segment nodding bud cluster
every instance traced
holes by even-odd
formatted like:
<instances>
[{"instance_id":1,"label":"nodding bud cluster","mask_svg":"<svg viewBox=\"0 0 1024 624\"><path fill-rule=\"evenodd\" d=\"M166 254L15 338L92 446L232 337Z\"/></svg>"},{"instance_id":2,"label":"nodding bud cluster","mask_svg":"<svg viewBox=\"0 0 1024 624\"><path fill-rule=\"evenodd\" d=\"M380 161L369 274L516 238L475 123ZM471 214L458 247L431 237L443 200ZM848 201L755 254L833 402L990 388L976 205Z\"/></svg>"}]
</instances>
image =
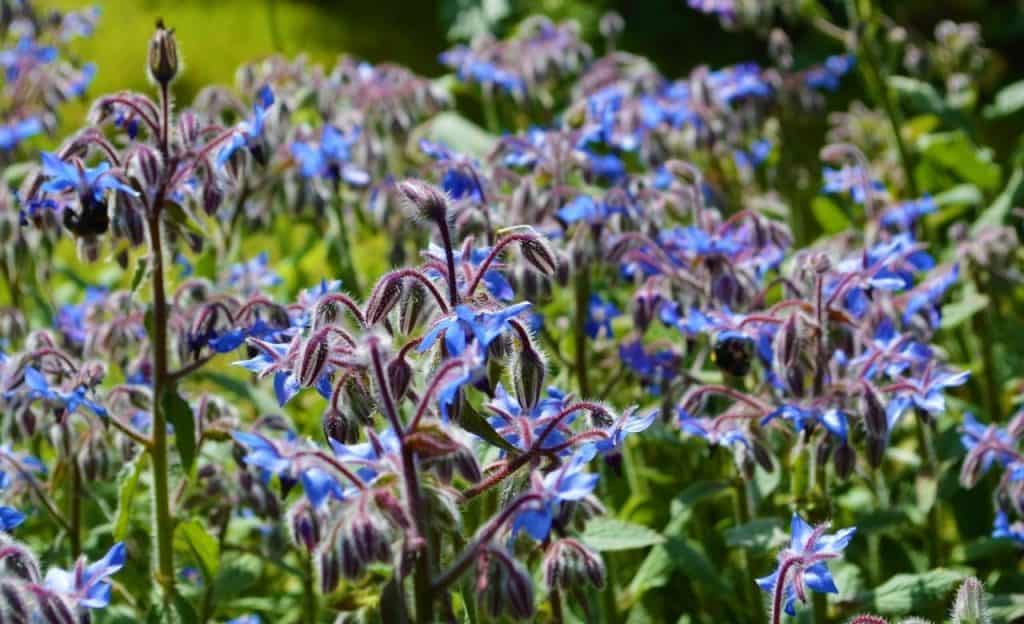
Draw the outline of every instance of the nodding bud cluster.
<instances>
[{"instance_id":1,"label":"nodding bud cluster","mask_svg":"<svg viewBox=\"0 0 1024 624\"><path fill-rule=\"evenodd\" d=\"M327 529L317 551L317 558L321 590L326 594L334 590L341 578L356 579L362 576L370 563L392 563L392 543L394 536L390 523L370 500L360 499L348 509L343 510Z\"/></svg>"},{"instance_id":2,"label":"nodding bud cluster","mask_svg":"<svg viewBox=\"0 0 1024 624\"><path fill-rule=\"evenodd\" d=\"M179 61L177 45L173 28L169 29L165 28L162 18L156 21L156 30L150 41L148 57L148 70L151 77L158 84L166 86L175 78L179 70Z\"/></svg>"},{"instance_id":3,"label":"nodding bud cluster","mask_svg":"<svg viewBox=\"0 0 1024 624\"><path fill-rule=\"evenodd\" d=\"M301 499L288 510L288 524L290 528L290 535L294 543L308 552L313 552L320 543L325 519L319 511L306 499Z\"/></svg>"},{"instance_id":4,"label":"nodding bud cluster","mask_svg":"<svg viewBox=\"0 0 1024 624\"><path fill-rule=\"evenodd\" d=\"M534 610L533 585L528 570L506 550L496 545L491 545L481 550L477 558L477 571L476 590L480 603L489 615L496 618L504 614L516 619L527 619L533 616Z\"/></svg>"},{"instance_id":5,"label":"nodding bud cluster","mask_svg":"<svg viewBox=\"0 0 1024 624\"><path fill-rule=\"evenodd\" d=\"M397 188L404 198L417 212L424 219L437 223L442 223L447 221L449 199L445 193L437 187L416 179L408 179L398 183Z\"/></svg>"},{"instance_id":6,"label":"nodding bud cluster","mask_svg":"<svg viewBox=\"0 0 1024 624\"><path fill-rule=\"evenodd\" d=\"M600 555L577 540L568 537L551 542L545 552L543 566L546 584L550 589L573 590L580 589L589 584L598 589L603 588L605 581L605 567Z\"/></svg>"}]
</instances>

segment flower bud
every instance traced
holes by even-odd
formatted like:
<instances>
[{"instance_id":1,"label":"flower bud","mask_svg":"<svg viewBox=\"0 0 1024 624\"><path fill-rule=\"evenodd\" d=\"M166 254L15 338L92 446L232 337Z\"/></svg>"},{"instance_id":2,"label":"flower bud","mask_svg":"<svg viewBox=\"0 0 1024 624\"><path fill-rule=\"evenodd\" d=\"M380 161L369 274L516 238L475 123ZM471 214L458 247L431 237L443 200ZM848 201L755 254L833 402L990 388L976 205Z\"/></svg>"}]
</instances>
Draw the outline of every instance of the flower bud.
<instances>
[{"instance_id":1,"label":"flower bud","mask_svg":"<svg viewBox=\"0 0 1024 624\"><path fill-rule=\"evenodd\" d=\"M397 276L393 274L383 277L381 283L374 290L367 304L365 313L367 325L372 326L382 321L401 299L403 292L403 280Z\"/></svg>"},{"instance_id":2,"label":"flower bud","mask_svg":"<svg viewBox=\"0 0 1024 624\"><path fill-rule=\"evenodd\" d=\"M32 553L20 545L13 543L8 543L0 547L0 569L5 576L9 575L33 583L38 583L40 579L39 566Z\"/></svg>"},{"instance_id":3,"label":"flower bud","mask_svg":"<svg viewBox=\"0 0 1024 624\"><path fill-rule=\"evenodd\" d=\"M333 407L329 406L324 412L322 418L322 428L325 438L328 444L333 440L342 444L351 444L357 442L359 437L359 430L358 423L343 412Z\"/></svg>"},{"instance_id":4,"label":"flower bud","mask_svg":"<svg viewBox=\"0 0 1024 624\"><path fill-rule=\"evenodd\" d=\"M334 591L340 581L341 567L337 554L333 547L321 548L317 561L317 571L320 584L320 590L322 594L329 594Z\"/></svg>"},{"instance_id":5,"label":"flower bud","mask_svg":"<svg viewBox=\"0 0 1024 624\"><path fill-rule=\"evenodd\" d=\"M836 449L833 459L836 474L840 479L845 480L852 474L856 464L856 455L852 447L848 443L844 442Z\"/></svg>"},{"instance_id":6,"label":"flower bud","mask_svg":"<svg viewBox=\"0 0 1024 624\"><path fill-rule=\"evenodd\" d=\"M530 341L526 341L521 347L513 371L517 401L524 410L531 410L538 404L544 385L546 370L546 365L543 357Z\"/></svg>"},{"instance_id":7,"label":"flower bud","mask_svg":"<svg viewBox=\"0 0 1024 624\"><path fill-rule=\"evenodd\" d=\"M958 591L951 614L953 624L989 624L990 618L986 603L984 588L982 584L977 578L969 577L963 583Z\"/></svg>"},{"instance_id":8,"label":"flower bud","mask_svg":"<svg viewBox=\"0 0 1024 624\"><path fill-rule=\"evenodd\" d=\"M46 624L77 624L73 613L63 599L54 593L45 592L36 595L39 612L42 616L42 621Z\"/></svg>"},{"instance_id":9,"label":"flower bud","mask_svg":"<svg viewBox=\"0 0 1024 624\"><path fill-rule=\"evenodd\" d=\"M412 367L404 357L399 356L393 359L387 366L386 372L389 380L389 385L395 401L400 401L409 387L412 379L413 373Z\"/></svg>"},{"instance_id":10,"label":"flower bud","mask_svg":"<svg viewBox=\"0 0 1024 624\"><path fill-rule=\"evenodd\" d=\"M869 435L875 437L886 437L888 432L888 420L885 407L877 390L871 384L864 387L863 399L864 409L864 421L866 429Z\"/></svg>"},{"instance_id":11,"label":"flower bud","mask_svg":"<svg viewBox=\"0 0 1024 624\"><path fill-rule=\"evenodd\" d=\"M155 82L165 86L171 82L178 73L179 67L178 53L173 29L166 29L161 18L156 21L156 30L150 42L148 60L148 67L150 75Z\"/></svg>"},{"instance_id":12,"label":"flower bud","mask_svg":"<svg viewBox=\"0 0 1024 624\"><path fill-rule=\"evenodd\" d=\"M342 395L345 400L345 404L349 409L354 417L361 423L371 423L376 404L371 394L364 383L356 375L351 375L347 377L342 386Z\"/></svg>"},{"instance_id":13,"label":"flower bud","mask_svg":"<svg viewBox=\"0 0 1024 624\"><path fill-rule=\"evenodd\" d=\"M885 451L887 447L888 441L888 437L874 437L869 434L866 438L868 462L872 467L877 468L881 465L883 460Z\"/></svg>"},{"instance_id":14,"label":"flower bud","mask_svg":"<svg viewBox=\"0 0 1024 624\"><path fill-rule=\"evenodd\" d=\"M447 219L448 207L448 198L443 191L434 186L418 180L409 179L398 183L397 188L404 197L418 212L424 218L437 223L443 222Z\"/></svg>"},{"instance_id":15,"label":"flower bud","mask_svg":"<svg viewBox=\"0 0 1024 624\"><path fill-rule=\"evenodd\" d=\"M0 601L5 607L4 611L0 611L0 621L7 621L2 618L9 617L11 622L28 622L28 607L18 587L12 582L0 583Z\"/></svg>"},{"instance_id":16,"label":"flower bud","mask_svg":"<svg viewBox=\"0 0 1024 624\"><path fill-rule=\"evenodd\" d=\"M426 287L418 282L410 280L410 284L405 287L399 311L399 330L402 335L407 335L411 334L420 321L426 317L429 311L431 302L427 295Z\"/></svg>"},{"instance_id":17,"label":"flower bud","mask_svg":"<svg viewBox=\"0 0 1024 624\"><path fill-rule=\"evenodd\" d=\"M545 554L543 565L546 583L551 590L562 589L566 590L581 589L588 584L600 589L605 584L605 569L602 558L577 540L566 538L554 542L549 546Z\"/></svg>"},{"instance_id":18,"label":"flower bud","mask_svg":"<svg viewBox=\"0 0 1024 624\"><path fill-rule=\"evenodd\" d=\"M329 357L330 349L328 333L324 330L318 330L306 340L296 361L294 373L301 387L311 387L316 384L326 369Z\"/></svg>"},{"instance_id":19,"label":"flower bud","mask_svg":"<svg viewBox=\"0 0 1024 624\"><path fill-rule=\"evenodd\" d=\"M478 557L478 570L477 591L480 596L480 602L491 617L498 618L503 612L515 619L529 619L534 613L532 581L528 572L523 565L506 552L495 547L489 547Z\"/></svg>"},{"instance_id":20,"label":"flower bud","mask_svg":"<svg viewBox=\"0 0 1024 624\"><path fill-rule=\"evenodd\" d=\"M547 240L538 234L535 238L525 241L520 247L521 252L525 260L535 269L544 275L549 276L554 276L558 268L558 260L553 250Z\"/></svg>"},{"instance_id":21,"label":"flower bud","mask_svg":"<svg viewBox=\"0 0 1024 624\"><path fill-rule=\"evenodd\" d=\"M303 498L290 509L288 513L289 526L292 539L296 545L305 548L308 552L312 552L320 542L321 536L321 518L307 498Z\"/></svg>"}]
</instances>

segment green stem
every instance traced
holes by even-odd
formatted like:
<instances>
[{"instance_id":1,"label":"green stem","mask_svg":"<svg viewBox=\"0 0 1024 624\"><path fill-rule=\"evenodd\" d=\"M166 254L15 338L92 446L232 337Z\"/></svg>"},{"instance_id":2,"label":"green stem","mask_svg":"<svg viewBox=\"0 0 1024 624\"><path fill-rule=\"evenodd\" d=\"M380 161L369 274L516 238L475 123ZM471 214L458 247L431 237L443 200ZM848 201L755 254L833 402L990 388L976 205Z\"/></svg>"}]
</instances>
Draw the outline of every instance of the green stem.
<instances>
[{"instance_id":1,"label":"green stem","mask_svg":"<svg viewBox=\"0 0 1024 624\"><path fill-rule=\"evenodd\" d=\"M744 582L746 593L746 597L750 605L750 611L753 615L753 624L762 624L764 620L764 612L763 605L748 551L744 549L739 550L741 568L746 571ZM751 521L751 515L748 500L746 483L741 477L733 480L733 493L734 513L736 518L737 526L744 525Z\"/></svg>"},{"instance_id":2,"label":"green stem","mask_svg":"<svg viewBox=\"0 0 1024 624\"><path fill-rule=\"evenodd\" d=\"M488 130L491 134L498 135L502 131L497 108L497 102L492 92L488 89L484 89L482 93L482 105L485 122Z\"/></svg>"},{"instance_id":3,"label":"green stem","mask_svg":"<svg viewBox=\"0 0 1024 624\"><path fill-rule=\"evenodd\" d=\"M72 553L72 560L77 560L82 551L81 539L82 535L81 525L82 515L81 511L82 481L80 469L73 453L69 459L70 474L69 503L69 520L71 527L69 534Z\"/></svg>"},{"instance_id":4,"label":"green stem","mask_svg":"<svg viewBox=\"0 0 1024 624\"><path fill-rule=\"evenodd\" d=\"M304 621L313 624L317 623L318 613L318 602L316 590L316 576L314 568L314 561L312 553L306 553L304 557L305 569L305 573L303 579L303 603Z\"/></svg>"},{"instance_id":5,"label":"green stem","mask_svg":"<svg viewBox=\"0 0 1024 624\"><path fill-rule=\"evenodd\" d=\"M887 72L880 62L874 46L874 39L877 28L870 0L866 1L869 11L868 15L862 15L859 9L860 2L852 1L853 8L851 15L855 21L853 31L858 32L863 24L862 34L857 40L857 49L858 57L863 60L862 64L865 81L870 89L874 91L877 102L884 109L897 150L906 181L908 191L912 197L918 197L918 192L913 173L913 168L910 153L902 137L902 116L892 97L888 84Z\"/></svg>"},{"instance_id":6,"label":"green stem","mask_svg":"<svg viewBox=\"0 0 1024 624\"><path fill-rule=\"evenodd\" d=\"M173 525L170 509L168 463L168 447L167 422L162 403L163 394L167 389L168 363L167 326L168 322L164 270L164 257L159 212L155 210L148 219L150 252L152 264L152 292L153 298L151 346L153 353L153 389L152 410L153 414L152 439L152 473L154 492L154 510L156 533L157 567L155 579L162 588L165 605L169 607L174 595Z\"/></svg>"},{"instance_id":7,"label":"green stem","mask_svg":"<svg viewBox=\"0 0 1024 624\"><path fill-rule=\"evenodd\" d=\"M815 624L828 624L828 614L826 594L814 592L812 596L812 600Z\"/></svg>"},{"instance_id":8,"label":"green stem","mask_svg":"<svg viewBox=\"0 0 1024 624\"><path fill-rule=\"evenodd\" d=\"M916 434L919 450L923 457L925 464L921 477L926 479L937 480L938 476L937 458L929 425L924 419L919 417L916 423ZM927 516L930 538L928 538L930 567L934 569L940 565L941 550L939 537L941 526L939 515L940 510L937 501L933 500Z\"/></svg>"},{"instance_id":9,"label":"green stem","mask_svg":"<svg viewBox=\"0 0 1024 624\"><path fill-rule=\"evenodd\" d=\"M335 243L337 251L338 271L344 287L357 299L361 298L361 290L353 259L351 254L352 244L347 224L344 207L344 203L341 196L340 190L336 187L335 195L332 199L331 204L334 216L336 235Z\"/></svg>"},{"instance_id":10,"label":"green stem","mask_svg":"<svg viewBox=\"0 0 1024 624\"><path fill-rule=\"evenodd\" d=\"M574 335L575 343L574 366L581 398L590 397L590 388L588 374L587 342L588 338L585 329L589 305L590 293L590 281L589 268L584 261L583 266L576 266L576 274L574 278L575 312Z\"/></svg>"}]
</instances>

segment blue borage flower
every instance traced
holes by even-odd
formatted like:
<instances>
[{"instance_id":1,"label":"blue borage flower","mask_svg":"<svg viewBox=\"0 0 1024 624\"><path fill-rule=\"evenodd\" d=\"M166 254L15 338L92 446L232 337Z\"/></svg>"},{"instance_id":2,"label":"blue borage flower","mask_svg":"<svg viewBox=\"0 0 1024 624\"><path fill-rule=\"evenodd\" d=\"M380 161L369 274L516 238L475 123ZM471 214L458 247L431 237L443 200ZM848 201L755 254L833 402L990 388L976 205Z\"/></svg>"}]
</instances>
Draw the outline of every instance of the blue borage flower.
<instances>
[{"instance_id":1,"label":"blue borage flower","mask_svg":"<svg viewBox=\"0 0 1024 624\"><path fill-rule=\"evenodd\" d=\"M68 414L73 414L81 407L85 407L95 415L106 419L108 414L105 408L89 398L88 389L84 384L78 386L67 392L53 389L43 374L33 367L29 366L24 369L24 385L21 389L17 388L4 392L4 398L8 400L18 397L30 404L37 401L45 402L49 407L63 409Z\"/></svg>"},{"instance_id":2,"label":"blue borage flower","mask_svg":"<svg viewBox=\"0 0 1024 624\"><path fill-rule=\"evenodd\" d=\"M244 147L257 155L262 148L265 119L275 100L273 92L269 85L265 85L258 90L251 115L245 120L239 123L230 137L219 151L216 160L218 166L223 167L236 151ZM258 159L262 158L261 154Z\"/></svg>"},{"instance_id":3,"label":"blue borage flower","mask_svg":"<svg viewBox=\"0 0 1024 624\"><path fill-rule=\"evenodd\" d=\"M14 451L9 444L0 444L0 489L5 489L15 482L28 478L34 478L34 475L46 475L46 467L40 459L27 454Z\"/></svg>"},{"instance_id":4,"label":"blue borage flower","mask_svg":"<svg viewBox=\"0 0 1024 624\"><path fill-rule=\"evenodd\" d=\"M444 144L421 139L419 143L420 151L437 163L443 169L442 188L451 198L457 200L469 198L476 202L483 202L484 198L480 177L476 172L480 165L473 160L453 153Z\"/></svg>"},{"instance_id":5,"label":"blue borage flower","mask_svg":"<svg viewBox=\"0 0 1024 624\"><path fill-rule=\"evenodd\" d=\"M0 151L8 151L13 149L23 141L42 132L43 128L41 121L35 117L30 117L24 119L8 123L0 126Z\"/></svg>"},{"instance_id":6,"label":"blue borage flower","mask_svg":"<svg viewBox=\"0 0 1024 624\"><path fill-rule=\"evenodd\" d=\"M932 414L939 414L946 410L945 393L946 388L956 387L966 383L970 375L970 371L956 371L928 366L920 378L903 378L886 389L906 397L918 408Z\"/></svg>"},{"instance_id":7,"label":"blue borage flower","mask_svg":"<svg viewBox=\"0 0 1024 624\"><path fill-rule=\"evenodd\" d=\"M874 379L880 371L892 378L896 378L909 368L921 368L931 360L934 354L933 350L927 345L917 341L908 335L903 335L896 331L895 325L890 318L884 317L878 322L873 335L864 352L856 358L849 360L848 365L859 370L860 377L867 379Z\"/></svg>"},{"instance_id":8,"label":"blue borage flower","mask_svg":"<svg viewBox=\"0 0 1024 624\"><path fill-rule=\"evenodd\" d=\"M18 42L13 49L0 50L0 68L4 69L4 74L8 83L13 83L21 74L38 66L52 63L59 57L56 47L39 45L32 37L24 36Z\"/></svg>"},{"instance_id":9,"label":"blue borage flower","mask_svg":"<svg viewBox=\"0 0 1024 624\"><path fill-rule=\"evenodd\" d=\"M856 57L851 54L829 56L822 65L808 70L804 73L804 83L812 89L827 91L835 91L839 87L840 79L850 72L856 65Z\"/></svg>"},{"instance_id":10,"label":"blue borage flower","mask_svg":"<svg viewBox=\"0 0 1024 624\"><path fill-rule=\"evenodd\" d=\"M613 337L612 321L622 313L612 302L604 300L600 295L595 293L590 296L588 303L587 316L584 328L587 335L592 339L602 338L608 339Z\"/></svg>"},{"instance_id":11,"label":"blue borage flower","mask_svg":"<svg viewBox=\"0 0 1024 624\"><path fill-rule=\"evenodd\" d=\"M84 557L79 559L71 570L50 569L44 580L44 587L49 591L61 596L70 608L100 609L107 606L110 602L111 588L109 577L121 570L126 560L126 546L122 543L116 543L103 558L89 565Z\"/></svg>"},{"instance_id":12,"label":"blue borage flower","mask_svg":"<svg viewBox=\"0 0 1024 624\"><path fill-rule=\"evenodd\" d=\"M649 392L656 396L660 394L662 390L661 385L663 380L670 379L675 376L681 361L680 355L671 348L647 350L642 340L638 338L620 344L619 351L620 360L635 374L643 380Z\"/></svg>"},{"instance_id":13,"label":"blue borage flower","mask_svg":"<svg viewBox=\"0 0 1024 624\"><path fill-rule=\"evenodd\" d=\"M763 138L762 140L754 141L747 150L737 149L733 151L733 159L737 168L743 172L749 173L767 160L771 153L772 149L772 142Z\"/></svg>"},{"instance_id":14,"label":"blue borage flower","mask_svg":"<svg viewBox=\"0 0 1024 624\"><path fill-rule=\"evenodd\" d=\"M496 432L512 445L524 451L529 449L532 441L536 440L552 419L566 408L571 403L571 396L556 387L548 387L545 394L533 409L524 409L516 399L506 391L500 381L495 387L494 398L484 405L485 409L494 415L489 418L489 423ZM571 434L570 426L576 418L576 414L569 414L559 425L548 433L541 445L542 449L554 449L562 446ZM571 450L563 449L561 454L568 454Z\"/></svg>"},{"instance_id":15,"label":"blue borage flower","mask_svg":"<svg viewBox=\"0 0 1024 624\"><path fill-rule=\"evenodd\" d=\"M924 315L930 328L934 330L939 328L941 324L941 303L947 291L959 281L959 264L954 264L948 270L932 274L921 284L913 289L909 294L903 309L902 319L905 324L909 324L914 317L920 313Z\"/></svg>"},{"instance_id":16,"label":"blue borage flower","mask_svg":"<svg viewBox=\"0 0 1024 624\"><path fill-rule=\"evenodd\" d=\"M21 512L11 507L0 505L0 532L9 532L23 523L25 519L25 515Z\"/></svg>"},{"instance_id":17,"label":"blue borage flower","mask_svg":"<svg viewBox=\"0 0 1024 624\"><path fill-rule=\"evenodd\" d=\"M931 196L925 195L924 197L917 199L900 202L886 209L882 214L879 220L881 225L901 230L909 230L924 216L936 212L937 205Z\"/></svg>"},{"instance_id":18,"label":"blue borage flower","mask_svg":"<svg viewBox=\"0 0 1024 624\"><path fill-rule=\"evenodd\" d=\"M1019 480L1024 477L1024 468L1017 464L1018 456L1014 450L1017 441L1008 431L993 424L986 425L979 422L971 412L965 412L961 429L961 443L968 452L968 458L965 462L965 468L970 461L978 465L977 473L972 476L975 480L985 474L994 462L1005 467L1014 465L1013 474L1010 475L1011 480Z\"/></svg>"},{"instance_id":19,"label":"blue borage flower","mask_svg":"<svg viewBox=\"0 0 1024 624\"><path fill-rule=\"evenodd\" d=\"M595 488L598 478L597 474L584 472L584 467L593 457L597 449L588 447L580 450L560 467L542 477L536 472L532 473L531 491L543 496L539 508L527 508L520 512L514 520L512 526L513 534L523 530L534 539L541 542L547 539L555 517L558 513L562 503L578 501L590 495Z\"/></svg>"},{"instance_id":20,"label":"blue borage flower","mask_svg":"<svg viewBox=\"0 0 1024 624\"><path fill-rule=\"evenodd\" d=\"M865 202L869 192L876 197L886 194L886 189L882 182L871 178L869 172L865 172L862 167L853 165L846 165L839 169L835 169L828 167L823 167L824 192L831 194L850 194L854 202L862 204Z\"/></svg>"},{"instance_id":21,"label":"blue borage flower","mask_svg":"<svg viewBox=\"0 0 1024 624\"><path fill-rule=\"evenodd\" d=\"M70 192L75 193L83 204L95 205L102 202L108 192L122 192L132 196L139 196L138 192L112 174L109 162L101 162L93 168L85 168L79 160L72 163L66 162L54 154L44 151L41 156L43 177L48 180L39 188L43 193L62 194ZM50 198L34 198L27 202L28 212L22 211L23 220L33 215L38 209L45 208L60 210L63 206Z\"/></svg>"},{"instance_id":22,"label":"blue borage flower","mask_svg":"<svg viewBox=\"0 0 1024 624\"><path fill-rule=\"evenodd\" d=\"M486 353L492 341L511 328L508 321L531 307L530 302L523 302L494 311L476 311L468 305L457 305L453 314L436 322L424 336L416 351L422 353L430 349L443 333L445 348L450 356L460 356L471 341L475 341L482 353Z\"/></svg>"},{"instance_id":23,"label":"blue borage flower","mask_svg":"<svg viewBox=\"0 0 1024 624\"><path fill-rule=\"evenodd\" d=\"M247 343L256 348L259 352L256 356L247 360L236 361L233 364L254 372L260 379L273 373L275 396L282 407L301 390L301 385L291 368L293 357L297 352L301 343L300 336L295 336L290 343L272 343L253 338L247 339ZM327 367L313 384L322 396L329 398L333 389L331 385L330 372Z\"/></svg>"},{"instance_id":24,"label":"blue borage flower","mask_svg":"<svg viewBox=\"0 0 1024 624\"><path fill-rule=\"evenodd\" d=\"M780 406L761 419L760 424L764 426L775 420L780 418L791 422L797 431L811 430L817 424L821 424L830 434L846 443L848 432L848 419L846 413L840 409L832 408L823 410L815 407L806 407L791 403Z\"/></svg>"},{"instance_id":25,"label":"blue borage flower","mask_svg":"<svg viewBox=\"0 0 1024 624\"><path fill-rule=\"evenodd\" d=\"M291 152L299 167L299 174L305 178L325 180L335 182L341 181L353 187L360 188L367 186L370 182L370 174L353 164L351 150L358 141L361 133L357 127L344 132L332 125L325 125L322 130L319 142L295 142L291 144Z\"/></svg>"},{"instance_id":26,"label":"blue borage flower","mask_svg":"<svg viewBox=\"0 0 1024 624\"><path fill-rule=\"evenodd\" d=\"M457 77L462 81L476 83L486 87L495 87L509 94L519 96L525 92L525 86L522 80L510 72L499 67L495 63L479 58L469 46L461 45L441 53L438 58L439 62L456 70Z\"/></svg>"},{"instance_id":27,"label":"blue borage flower","mask_svg":"<svg viewBox=\"0 0 1024 624\"><path fill-rule=\"evenodd\" d=\"M61 333L70 343L77 345L83 345L88 337L87 321L90 313L94 306L103 302L109 293L109 289L103 286L86 286L82 302L78 304L64 304L58 310L54 325L55 329Z\"/></svg>"},{"instance_id":28,"label":"blue borage flower","mask_svg":"<svg viewBox=\"0 0 1024 624\"><path fill-rule=\"evenodd\" d=\"M269 267L269 254L264 250L250 260L234 264L229 267L225 282L231 287L246 295L252 294L268 288L272 288L281 284L283 280Z\"/></svg>"},{"instance_id":29,"label":"blue borage flower","mask_svg":"<svg viewBox=\"0 0 1024 624\"><path fill-rule=\"evenodd\" d=\"M556 213L557 217L566 224L570 224L582 221L590 225L600 225L605 223L614 215L618 214L628 216L629 212L628 207L623 205L614 205L604 201L598 201L587 195L579 195L559 209Z\"/></svg>"},{"instance_id":30,"label":"blue borage flower","mask_svg":"<svg viewBox=\"0 0 1024 624\"><path fill-rule=\"evenodd\" d=\"M346 499L347 493L340 483L323 469L313 465L301 455L302 447L293 431L286 432L284 439L273 440L257 433L234 431L231 437L248 451L244 457L245 463L260 469L265 482L273 475L283 479L300 482L313 507L320 507L329 497L338 500Z\"/></svg>"},{"instance_id":31,"label":"blue borage flower","mask_svg":"<svg viewBox=\"0 0 1024 624\"><path fill-rule=\"evenodd\" d=\"M824 533L828 528L827 523L813 527L795 513L792 519L790 546L779 553L778 558L779 565L771 575L757 579L757 585L763 590L773 595L782 604L775 604L772 608L783 608L788 615L795 615L795 603L797 599L806 604L807 600L807 590L823 593L839 593L826 562L827 560L837 558L848 545L856 531L855 527L844 529L832 534Z\"/></svg>"},{"instance_id":32,"label":"blue borage flower","mask_svg":"<svg viewBox=\"0 0 1024 624\"><path fill-rule=\"evenodd\" d=\"M716 15L728 23L735 19L736 11L735 0L687 0L687 5L691 8L704 13Z\"/></svg>"},{"instance_id":33,"label":"blue borage flower","mask_svg":"<svg viewBox=\"0 0 1024 624\"><path fill-rule=\"evenodd\" d=\"M634 406L625 410L611 426L604 430L608 437L600 438L581 447L580 452L585 455L590 451L590 447L599 454L607 454L615 452L621 448L628 434L644 432L654 423L658 414L657 409L641 413Z\"/></svg>"},{"instance_id":34,"label":"blue borage flower","mask_svg":"<svg viewBox=\"0 0 1024 624\"><path fill-rule=\"evenodd\" d=\"M677 410L678 423L682 431L692 436L698 437L704 440L713 448L721 445L731 448L738 446L751 447L749 432L743 425L742 420L733 418L696 418L680 406Z\"/></svg>"},{"instance_id":35,"label":"blue borage flower","mask_svg":"<svg viewBox=\"0 0 1024 624\"><path fill-rule=\"evenodd\" d=\"M1011 524L1007 515L1003 510L998 510L994 522L992 537L998 539L1010 539L1024 546L1024 523L1018 521Z\"/></svg>"}]
</instances>

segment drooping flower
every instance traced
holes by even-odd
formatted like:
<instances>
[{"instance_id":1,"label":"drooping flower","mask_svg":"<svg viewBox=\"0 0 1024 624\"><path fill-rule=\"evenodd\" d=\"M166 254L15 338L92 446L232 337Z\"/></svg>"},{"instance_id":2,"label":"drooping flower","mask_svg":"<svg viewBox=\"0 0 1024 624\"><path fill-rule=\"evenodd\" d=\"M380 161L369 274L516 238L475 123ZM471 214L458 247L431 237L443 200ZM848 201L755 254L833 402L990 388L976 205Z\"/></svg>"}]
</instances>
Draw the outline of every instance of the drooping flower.
<instances>
[{"instance_id":1,"label":"drooping flower","mask_svg":"<svg viewBox=\"0 0 1024 624\"><path fill-rule=\"evenodd\" d=\"M518 514L513 522L513 532L524 530L537 541L544 541L548 537L554 520L563 502L577 501L591 494L596 486L598 474L584 472L585 464L593 457L595 449L582 449L559 468L542 477L536 472L532 474L533 479L531 491L542 495L542 501L539 507L525 509Z\"/></svg>"},{"instance_id":2,"label":"drooping flower","mask_svg":"<svg viewBox=\"0 0 1024 624\"><path fill-rule=\"evenodd\" d=\"M61 596L71 608L99 609L109 605L111 594L111 585L108 579L122 568L126 559L126 546L119 542L112 547L103 558L91 564L87 564L85 557L80 558L71 570L50 569L43 582L46 589Z\"/></svg>"},{"instance_id":3,"label":"drooping flower","mask_svg":"<svg viewBox=\"0 0 1024 624\"><path fill-rule=\"evenodd\" d=\"M795 604L797 599L806 604L808 590L823 593L839 593L826 562L839 556L848 545L856 531L855 527L843 529L833 534L827 534L828 523L812 527L798 515L794 513L791 524L791 538L789 547L781 551L778 556L778 567L771 575L757 579L758 587L774 596L773 609L782 608L789 615L795 615Z\"/></svg>"},{"instance_id":4,"label":"drooping flower","mask_svg":"<svg viewBox=\"0 0 1024 624\"><path fill-rule=\"evenodd\" d=\"M609 338L613 337L612 320L621 314L619 310L612 302L606 301L600 296L595 293L591 295L588 305L587 318L585 324L585 331L588 336L593 339L598 338Z\"/></svg>"},{"instance_id":5,"label":"drooping flower","mask_svg":"<svg viewBox=\"0 0 1024 624\"><path fill-rule=\"evenodd\" d=\"M252 113L249 118L239 123L232 135L218 153L217 158L217 165L222 167L238 149L245 148L251 152L258 162L262 162L266 158L263 136L265 120L269 110L275 100L274 94L269 85L264 85L257 93Z\"/></svg>"},{"instance_id":6,"label":"drooping flower","mask_svg":"<svg viewBox=\"0 0 1024 624\"><path fill-rule=\"evenodd\" d=\"M367 172L353 164L351 150L360 137L359 129L354 129L346 133L331 125L326 125L322 130L319 142L296 142L291 145L291 151L299 166L299 173L305 178L312 178L333 181L342 181L353 187L365 187L371 180Z\"/></svg>"},{"instance_id":7,"label":"drooping flower","mask_svg":"<svg viewBox=\"0 0 1024 624\"><path fill-rule=\"evenodd\" d=\"M462 354L468 344L474 339L484 354L492 341L510 328L508 321L530 307L530 302L523 302L493 312L477 311L467 305L457 305L453 314L435 323L424 337L417 349L421 353L430 349L443 333L444 343L449 355L457 356Z\"/></svg>"}]
</instances>

